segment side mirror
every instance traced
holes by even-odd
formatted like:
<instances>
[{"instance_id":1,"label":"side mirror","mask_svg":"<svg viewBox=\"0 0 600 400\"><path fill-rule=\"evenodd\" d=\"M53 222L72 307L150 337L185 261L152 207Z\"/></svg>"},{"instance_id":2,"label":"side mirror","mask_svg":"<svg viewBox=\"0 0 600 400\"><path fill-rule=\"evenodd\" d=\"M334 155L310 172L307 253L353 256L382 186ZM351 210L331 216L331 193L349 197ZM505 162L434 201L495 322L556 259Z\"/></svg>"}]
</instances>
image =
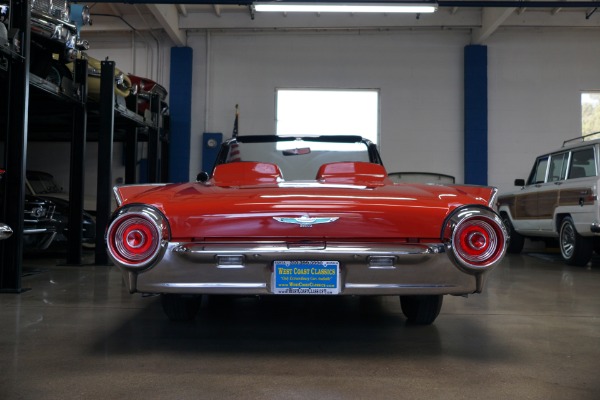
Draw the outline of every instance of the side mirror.
<instances>
[{"instance_id":1,"label":"side mirror","mask_svg":"<svg viewBox=\"0 0 600 400\"><path fill-rule=\"evenodd\" d=\"M523 179L515 179L514 184L516 186L521 186L521 187L525 186L525 180Z\"/></svg>"},{"instance_id":2,"label":"side mirror","mask_svg":"<svg viewBox=\"0 0 600 400\"><path fill-rule=\"evenodd\" d=\"M203 171L197 175L196 181L199 182L203 183L208 181L210 178L209 174L207 172Z\"/></svg>"}]
</instances>

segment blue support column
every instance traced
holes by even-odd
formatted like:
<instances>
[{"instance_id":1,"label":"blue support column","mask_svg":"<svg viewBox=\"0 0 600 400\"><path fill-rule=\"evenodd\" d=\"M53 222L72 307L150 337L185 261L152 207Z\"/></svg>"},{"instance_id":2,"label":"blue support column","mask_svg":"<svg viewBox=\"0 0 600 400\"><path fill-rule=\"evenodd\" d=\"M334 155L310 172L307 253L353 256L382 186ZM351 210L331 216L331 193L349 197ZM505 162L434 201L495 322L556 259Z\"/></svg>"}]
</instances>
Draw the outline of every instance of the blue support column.
<instances>
[{"instance_id":1,"label":"blue support column","mask_svg":"<svg viewBox=\"0 0 600 400\"><path fill-rule=\"evenodd\" d=\"M487 185L488 169L488 104L487 81L487 46L477 45L469 45L465 47L464 60L464 183L469 184Z\"/></svg>"},{"instance_id":2,"label":"blue support column","mask_svg":"<svg viewBox=\"0 0 600 400\"><path fill-rule=\"evenodd\" d=\"M169 158L169 182L189 182L190 141L191 135L191 116L192 84L193 50L189 47L172 47L171 53L169 103L170 115Z\"/></svg>"}]
</instances>

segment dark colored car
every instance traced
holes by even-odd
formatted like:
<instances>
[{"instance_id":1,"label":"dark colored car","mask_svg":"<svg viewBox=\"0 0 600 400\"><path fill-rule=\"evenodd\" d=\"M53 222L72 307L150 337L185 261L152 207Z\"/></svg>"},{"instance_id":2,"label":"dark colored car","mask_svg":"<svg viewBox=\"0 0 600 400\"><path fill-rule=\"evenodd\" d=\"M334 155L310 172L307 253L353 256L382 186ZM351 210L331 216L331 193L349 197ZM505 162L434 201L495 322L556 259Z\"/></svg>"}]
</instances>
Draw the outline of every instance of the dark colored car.
<instances>
[{"instance_id":1,"label":"dark colored car","mask_svg":"<svg viewBox=\"0 0 600 400\"><path fill-rule=\"evenodd\" d=\"M56 235L57 231L57 223L53 218L55 209L55 205L51 202L35 196L26 195L25 199L24 208L23 243L25 250L43 250L49 247ZM0 222L0 239L5 239L11 236L13 230L7 225ZM4 170L0 169L0 183L5 172ZM1 193L0 200L4 198L3 193ZM0 188L3 192L4 187L0 184Z\"/></svg>"},{"instance_id":2,"label":"dark colored car","mask_svg":"<svg viewBox=\"0 0 600 400\"><path fill-rule=\"evenodd\" d=\"M0 240L6 239L7 238L11 236L13 232L11 228L7 224L3 223L0 222ZM5 171L1 169L0 170L0 183L1 181Z\"/></svg>"},{"instance_id":3,"label":"dark colored car","mask_svg":"<svg viewBox=\"0 0 600 400\"><path fill-rule=\"evenodd\" d=\"M55 207L55 211L53 217L57 224L57 233L55 241L59 243L68 241L68 221L69 207L68 196L56 182L53 176L49 173L38 171L26 171L27 180L26 189L27 194L32 195L52 203ZM94 216L85 210L83 213L82 242L85 244L91 244L95 243L95 234L96 226Z\"/></svg>"}]
</instances>

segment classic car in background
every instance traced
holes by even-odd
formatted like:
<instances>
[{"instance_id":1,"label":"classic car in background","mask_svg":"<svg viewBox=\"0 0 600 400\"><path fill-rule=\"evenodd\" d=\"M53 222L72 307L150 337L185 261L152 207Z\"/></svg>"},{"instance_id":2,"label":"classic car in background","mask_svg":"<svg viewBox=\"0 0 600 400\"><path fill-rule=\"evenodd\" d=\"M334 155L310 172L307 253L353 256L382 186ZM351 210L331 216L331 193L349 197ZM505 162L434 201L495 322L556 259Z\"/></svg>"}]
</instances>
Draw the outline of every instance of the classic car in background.
<instances>
[{"instance_id":1,"label":"classic car in background","mask_svg":"<svg viewBox=\"0 0 600 400\"><path fill-rule=\"evenodd\" d=\"M562 258L567 264L582 266L590 261L593 251L600 252L600 208L598 203L600 139L588 140L599 135L595 134L576 138L564 142L562 147L537 157L527 180L515 179L515 185L521 187L516 191L500 195L498 204L500 214L510 232L510 242L507 252L518 253L524 248L525 238L550 242L558 241Z\"/></svg>"},{"instance_id":2,"label":"classic car in background","mask_svg":"<svg viewBox=\"0 0 600 400\"><path fill-rule=\"evenodd\" d=\"M7 238L11 236L13 232L11 228L6 224L4 223L0 223L0 240L6 239Z\"/></svg>"},{"instance_id":3,"label":"classic car in background","mask_svg":"<svg viewBox=\"0 0 600 400\"><path fill-rule=\"evenodd\" d=\"M69 195L57 182L52 174L42 171L26 170L26 190L29 194L49 197L61 199L65 201L69 201ZM84 210L93 215L96 213L96 196L84 196Z\"/></svg>"},{"instance_id":4,"label":"classic car in background","mask_svg":"<svg viewBox=\"0 0 600 400\"><path fill-rule=\"evenodd\" d=\"M45 250L53 243L58 231L58 221L54 219L56 206L52 201L35 196L25 195L24 214L23 245L25 251L30 251Z\"/></svg>"},{"instance_id":5,"label":"classic car in background","mask_svg":"<svg viewBox=\"0 0 600 400\"><path fill-rule=\"evenodd\" d=\"M31 0L31 30L30 71L37 76L44 78L51 77L56 80L57 67L74 60L82 50L86 50L90 47L88 42L80 38L78 25L75 21L85 25L90 23L89 7L82 5L72 5L66 0ZM0 4L5 25L8 24L9 3Z\"/></svg>"},{"instance_id":6,"label":"classic car in background","mask_svg":"<svg viewBox=\"0 0 600 400\"><path fill-rule=\"evenodd\" d=\"M419 172L395 172L387 174L389 178L396 183L404 182L413 183L418 183L451 184L455 183L455 177L453 176L439 173Z\"/></svg>"},{"instance_id":7,"label":"classic car in background","mask_svg":"<svg viewBox=\"0 0 600 400\"><path fill-rule=\"evenodd\" d=\"M26 171L26 194L52 202L56 208L52 218L56 221L56 226L57 234L54 240L57 243L65 243L68 239L68 232L69 196L56 182L51 174L39 171ZM95 199L84 199L84 209L93 211L83 211L82 242L90 245L95 243L95 238L96 226L95 219L91 212L95 212Z\"/></svg>"},{"instance_id":8,"label":"classic car in background","mask_svg":"<svg viewBox=\"0 0 600 400\"><path fill-rule=\"evenodd\" d=\"M161 294L163 310L171 320L194 319L202 295L319 295L399 295L402 310L410 323L431 324L439 314L444 295L465 295L482 291L488 272L503 259L508 237L501 219L492 208L496 201L496 191L493 187L395 184L388 177L375 144L356 136L283 137L271 136L240 136L223 143L212 174L200 173L198 182L189 183L119 186L114 189L119 206L109 224L106 238L109 255L122 272L129 292Z\"/></svg>"},{"instance_id":9,"label":"classic car in background","mask_svg":"<svg viewBox=\"0 0 600 400\"><path fill-rule=\"evenodd\" d=\"M88 60L88 78L87 82L88 88L88 98L99 102L100 96L101 61L84 53L80 56ZM125 98L131 94L133 87L129 76L115 66L114 76L115 102L124 106L125 106ZM72 75L74 72L74 63L70 62L66 66Z\"/></svg>"},{"instance_id":10,"label":"classic car in background","mask_svg":"<svg viewBox=\"0 0 600 400\"><path fill-rule=\"evenodd\" d=\"M58 222L54 218L56 206L52 201L28 194L25 195L24 210L23 239L23 246L25 251L46 250L52 243L57 234L57 230ZM4 185L0 184L0 207L3 206L2 202L4 198ZM3 233L9 237L12 230L4 224L4 228L2 228ZM2 183L2 178L6 171L0 168L0 183Z\"/></svg>"},{"instance_id":11,"label":"classic car in background","mask_svg":"<svg viewBox=\"0 0 600 400\"><path fill-rule=\"evenodd\" d=\"M8 20L8 13L9 9L8 5L0 4L0 46L4 46L8 44L8 32L7 28Z\"/></svg>"},{"instance_id":12,"label":"classic car in background","mask_svg":"<svg viewBox=\"0 0 600 400\"><path fill-rule=\"evenodd\" d=\"M143 116L147 119L152 119L153 115L159 114L164 115L168 113L168 105L166 102L166 98L168 94L167 90L161 85L150 79L142 77L136 75L128 74L131 83L135 89L133 91L134 95L130 96L127 100L128 108Z\"/></svg>"},{"instance_id":13,"label":"classic car in background","mask_svg":"<svg viewBox=\"0 0 600 400\"><path fill-rule=\"evenodd\" d=\"M64 198L67 194L62 192L50 174L34 171L28 171L27 176L24 209L23 244L25 251L45 250L53 243L61 244L68 240L68 223L69 203ZM95 218L89 213L84 211L83 218L82 243L91 245L95 243ZM13 232L6 224L0 224L0 238L4 239ZM6 171L0 169L0 180ZM1 191L5 191L4 186L0 186Z\"/></svg>"},{"instance_id":14,"label":"classic car in background","mask_svg":"<svg viewBox=\"0 0 600 400\"><path fill-rule=\"evenodd\" d=\"M0 222L0 240L6 239L7 238L11 236L13 232L11 228L7 224L3 223ZM0 169L0 184L1 186L3 176L6 170Z\"/></svg>"}]
</instances>

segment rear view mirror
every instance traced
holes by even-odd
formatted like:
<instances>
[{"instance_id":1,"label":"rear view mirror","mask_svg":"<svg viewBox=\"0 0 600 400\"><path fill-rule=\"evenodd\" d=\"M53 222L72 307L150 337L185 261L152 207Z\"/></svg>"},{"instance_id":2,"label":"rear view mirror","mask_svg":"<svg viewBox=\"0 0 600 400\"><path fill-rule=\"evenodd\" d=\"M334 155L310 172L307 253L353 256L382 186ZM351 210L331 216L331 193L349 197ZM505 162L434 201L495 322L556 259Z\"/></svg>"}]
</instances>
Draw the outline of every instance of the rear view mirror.
<instances>
[{"instance_id":1,"label":"rear view mirror","mask_svg":"<svg viewBox=\"0 0 600 400\"><path fill-rule=\"evenodd\" d=\"M514 184L516 186L525 186L525 180L523 179L515 179Z\"/></svg>"},{"instance_id":2,"label":"rear view mirror","mask_svg":"<svg viewBox=\"0 0 600 400\"><path fill-rule=\"evenodd\" d=\"M296 148L294 149L284 150L283 153L284 156L306 155L311 153L311 149L309 148Z\"/></svg>"},{"instance_id":3,"label":"rear view mirror","mask_svg":"<svg viewBox=\"0 0 600 400\"><path fill-rule=\"evenodd\" d=\"M204 171L202 171L197 175L196 180L198 182L204 183L204 182L208 181L210 177L208 173Z\"/></svg>"}]
</instances>

